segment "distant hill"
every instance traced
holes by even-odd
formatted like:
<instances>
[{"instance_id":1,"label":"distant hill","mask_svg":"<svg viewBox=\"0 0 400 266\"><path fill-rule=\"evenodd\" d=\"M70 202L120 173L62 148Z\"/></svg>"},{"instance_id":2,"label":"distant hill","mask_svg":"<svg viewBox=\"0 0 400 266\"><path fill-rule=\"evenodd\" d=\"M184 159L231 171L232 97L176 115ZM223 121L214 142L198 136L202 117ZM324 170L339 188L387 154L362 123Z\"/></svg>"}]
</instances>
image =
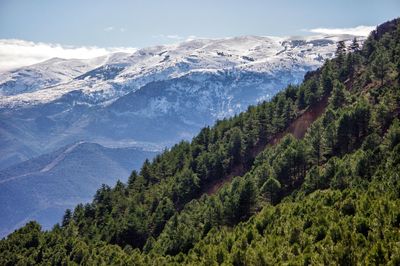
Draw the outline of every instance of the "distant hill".
<instances>
[{"instance_id":1,"label":"distant hill","mask_svg":"<svg viewBox=\"0 0 400 266\"><path fill-rule=\"evenodd\" d=\"M52 153L43 155L0 171L0 217L0 236L4 236L16 228L31 220L37 220L47 229L60 220L65 210L82 202L88 202L101 184L113 184L118 180L126 181L132 170L137 170L146 158L153 158L156 153L135 148L107 148L98 144L79 142L60 149Z\"/></svg>"}]
</instances>

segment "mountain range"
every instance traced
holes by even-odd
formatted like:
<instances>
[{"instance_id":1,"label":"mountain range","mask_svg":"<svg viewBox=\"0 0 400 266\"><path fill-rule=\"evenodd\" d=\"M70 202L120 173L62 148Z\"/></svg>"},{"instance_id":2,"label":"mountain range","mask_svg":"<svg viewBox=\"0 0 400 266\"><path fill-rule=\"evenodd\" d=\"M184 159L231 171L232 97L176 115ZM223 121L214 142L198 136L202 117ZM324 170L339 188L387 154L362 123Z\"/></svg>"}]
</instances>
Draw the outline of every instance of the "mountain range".
<instances>
[{"instance_id":1,"label":"mountain range","mask_svg":"<svg viewBox=\"0 0 400 266\"><path fill-rule=\"evenodd\" d=\"M350 43L354 36L340 35L334 36L289 37L285 38L248 36L222 39L200 39L167 46L159 46L141 49L132 54L118 53L86 60L52 58L44 62L0 74L0 192L1 196L0 213L5 218L0 225L2 236L30 219L36 219L47 229L59 220L64 209L82 202L87 202L101 184L113 184L118 178L124 180L133 169L138 169L145 158L151 158L158 152L183 139L189 140L203 127L223 118L233 116L253 105L269 99L287 85L300 83L306 73L319 67L325 60L334 57L338 40Z\"/></svg>"},{"instance_id":2,"label":"mountain range","mask_svg":"<svg viewBox=\"0 0 400 266\"><path fill-rule=\"evenodd\" d=\"M214 40L204 39L194 40L168 46L159 46L141 49L132 54L118 53L88 60L68 60L56 58L34 65L14 70L0 74L0 169L81 140L97 143L112 147L123 146L150 147L159 150L182 139L190 139L201 127L244 110L250 105L268 99L288 84L295 84L301 81L305 73L320 66L324 60L334 57L337 40L351 40L353 36L342 35L338 36L316 36L304 38L285 38L248 36Z\"/></svg>"}]
</instances>

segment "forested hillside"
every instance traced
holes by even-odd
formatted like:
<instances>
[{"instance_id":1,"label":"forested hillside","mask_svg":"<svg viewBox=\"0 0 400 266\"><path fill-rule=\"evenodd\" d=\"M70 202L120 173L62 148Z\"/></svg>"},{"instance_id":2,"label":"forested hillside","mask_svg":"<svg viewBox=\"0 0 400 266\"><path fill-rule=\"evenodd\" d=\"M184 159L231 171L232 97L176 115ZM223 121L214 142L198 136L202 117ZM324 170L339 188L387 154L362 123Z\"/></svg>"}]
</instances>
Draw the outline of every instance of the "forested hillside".
<instances>
[{"instance_id":1,"label":"forested hillside","mask_svg":"<svg viewBox=\"0 0 400 266\"><path fill-rule=\"evenodd\" d=\"M97 192L91 204L79 205L73 210L67 210L61 223L48 232L43 232L36 222L29 223L0 242L0 265L54 264L59 265L161 265L165 264L228 265L322 264L326 265L387 264L400 265L400 92L400 20L396 19L381 25L372 33L361 48L356 39L350 47L339 41L336 58L328 61L318 70L308 73L301 85L288 87L270 101L251 107L245 112L232 118L219 121L212 127L205 128L190 142L181 142L150 161L144 163L139 173L133 171L127 183L118 182L114 187L102 186Z\"/></svg>"}]
</instances>

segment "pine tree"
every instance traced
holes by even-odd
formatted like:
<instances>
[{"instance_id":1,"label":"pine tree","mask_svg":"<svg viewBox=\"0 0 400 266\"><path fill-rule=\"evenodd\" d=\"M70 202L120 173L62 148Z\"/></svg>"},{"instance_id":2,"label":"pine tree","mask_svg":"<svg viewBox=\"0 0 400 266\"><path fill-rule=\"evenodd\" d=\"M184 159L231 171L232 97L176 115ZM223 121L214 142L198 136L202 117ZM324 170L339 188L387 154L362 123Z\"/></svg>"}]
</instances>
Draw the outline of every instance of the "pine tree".
<instances>
[{"instance_id":1,"label":"pine tree","mask_svg":"<svg viewBox=\"0 0 400 266\"><path fill-rule=\"evenodd\" d=\"M352 145L354 140L352 139L353 123L352 119L350 114L346 113L339 119L338 123L337 134L337 150L342 154L347 153L352 149Z\"/></svg>"},{"instance_id":2,"label":"pine tree","mask_svg":"<svg viewBox=\"0 0 400 266\"><path fill-rule=\"evenodd\" d=\"M144 179L147 182L152 182L156 181L155 178L153 178L151 170L151 165L149 160L147 159L146 159L141 169L140 174Z\"/></svg>"},{"instance_id":3,"label":"pine tree","mask_svg":"<svg viewBox=\"0 0 400 266\"><path fill-rule=\"evenodd\" d=\"M313 123L308 131L306 138L309 145L310 151L309 151L312 164L319 166L321 162L324 158L325 149L324 145L325 143L323 139L324 133L324 131L322 125L320 121L316 121L318 122Z\"/></svg>"},{"instance_id":4,"label":"pine tree","mask_svg":"<svg viewBox=\"0 0 400 266\"><path fill-rule=\"evenodd\" d=\"M324 143L324 152L323 156L326 158L330 157L334 152L336 140L336 130L334 125L332 124L331 124L325 128L324 129L324 139L323 137Z\"/></svg>"},{"instance_id":5,"label":"pine tree","mask_svg":"<svg viewBox=\"0 0 400 266\"><path fill-rule=\"evenodd\" d=\"M340 40L337 44L336 54L337 56L344 55L346 52L346 46L344 41L342 40L341 42Z\"/></svg>"},{"instance_id":6,"label":"pine tree","mask_svg":"<svg viewBox=\"0 0 400 266\"><path fill-rule=\"evenodd\" d=\"M272 177L269 177L266 181L261 188L261 194L262 192L273 205L276 201L277 197L277 195L279 195L281 187L281 183L276 179Z\"/></svg>"},{"instance_id":7,"label":"pine tree","mask_svg":"<svg viewBox=\"0 0 400 266\"><path fill-rule=\"evenodd\" d=\"M346 53L346 45L344 41L339 41L337 44L336 54L337 58L337 63L338 61L339 68L341 68L344 62L344 57Z\"/></svg>"},{"instance_id":8,"label":"pine tree","mask_svg":"<svg viewBox=\"0 0 400 266\"><path fill-rule=\"evenodd\" d=\"M325 64L325 66L322 71L321 83L323 90L324 93L327 94L331 92L333 88L334 76L332 65L331 61L328 60Z\"/></svg>"},{"instance_id":9,"label":"pine tree","mask_svg":"<svg viewBox=\"0 0 400 266\"><path fill-rule=\"evenodd\" d=\"M300 87L298 90L297 95L297 103L296 101L298 109L302 110L303 109L306 107L305 92L304 87Z\"/></svg>"},{"instance_id":10,"label":"pine tree","mask_svg":"<svg viewBox=\"0 0 400 266\"><path fill-rule=\"evenodd\" d=\"M235 164L240 162L242 158L243 150L243 138L241 130L237 128L235 128L230 131L230 134L231 132L229 143L229 153L232 157L234 165Z\"/></svg>"},{"instance_id":11,"label":"pine tree","mask_svg":"<svg viewBox=\"0 0 400 266\"><path fill-rule=\"evenodd\" d=\"M134 187L134 184L137 179L138 175L136 170L133 170L131 174L128 179L128 188L131 189Z\"/></svg>"},{"instance_id":12,"label":"pine tree","mask_svg":"<svg viewBox=\"0 0 400 266\"><path fill-rule=\"evenodd\" d=\"M382 86L384 82L384 79L391 70L392 69L392 65L390 62L389 57L387 53L382 46L379 50L378 48L376 53L375 58L372 62L372 69L373 73L376 78L380 79L381 85Z\"/></svg>"},{"instance_id":13,"label":"pine tree","mask_svg":"<svg viewBox=\"0 0 400 266\"><path fill-rule=\"evenodd\" d=\"M354 37L354 38L351 45L350 46L350 50L353 52L358 52L360 49L360 45L356 37Z\"/></svg>"},{"instance_id":14,"label":"pine tree","mask_svg":"<svg viewBox=\"0 0 400 266\"><path fill-rule=\"evenodd\" d=\"M200 188L200 180L198 177L192 170L185 168L176 176L176 186L174 189L174 201L180 204L183 203L186 203L190 198L196 196Z\"/></svg>"},{"instance_id":15,"label":"pine tree","mask_svg":"<svg viewBox=\"0 0 400 266\"><path fill-rule=\"evenodd\" d=\"M250 216L252 210L252 206L254 206L256 201L257 189L253 180L249 178L248 178L242 182L240 189L239 197L238 202L238 206L236 218L238 219L238 221L242 220Z\"/></svg>"},{"instance_id":16,"label":"pine tree","mask_svg":"<svg viewBox=\"0 0 400 266\"><path fill-rule=\"evenodd\" d=\"M71 209L67 209L65 212L65 213L62 220L62 226L65 227L70 223L72 217L72 213Z\"/></svg>"},{"instance_id":17,"label":"pine tree","mask_svg":"<svg viewBox=\"0 0 400 266\"><path fill-rule=\"evenodd\" d=\"M341 82L337 81L335 81L335 83L331 98L330 99L330 103L331 107L335 110L339 108L345 104L346 102L345 91L345 87Z\"/></svg>"}]
</instances>

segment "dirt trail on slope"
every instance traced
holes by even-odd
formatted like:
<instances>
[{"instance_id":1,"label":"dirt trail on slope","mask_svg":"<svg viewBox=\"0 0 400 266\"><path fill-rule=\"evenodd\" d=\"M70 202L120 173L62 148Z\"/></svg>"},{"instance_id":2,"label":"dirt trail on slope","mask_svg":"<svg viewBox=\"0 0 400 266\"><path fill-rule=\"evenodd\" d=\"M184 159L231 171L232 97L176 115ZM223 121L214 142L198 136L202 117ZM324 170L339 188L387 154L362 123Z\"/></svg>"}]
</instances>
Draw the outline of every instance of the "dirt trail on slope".
<instances>
[{"instance_id":1,"label":"dirt trail on slope","mask_svg":"<svg viewBox=\"0 0 400 266\"><path fill-rule=\"evenodd\" d=\"M6 179L0 181L0 185L1 184L14 180L24 177L30 176L30 175L42 173L50 171L52 169L65 159L66 155L67 155L73 151L76 147L83 143L84 143L84 141L80 141L67 148L67 149L59 154L56 158L46 165L40 170L38 171L30 172L16 176L10 177Z\"/></svg>"},{"instance_id":2,"label":"dirt trail on slope","mask_svg":"<svg viewBox=\"0 0 400 266\"><path fill-rule=\"evenodd\" d=\"M282 138L288 134L292 134L296 139L302 139L310 125L318 118L322 115L326 108L328 101L328 97L326 96L318 102L318 103L304 111L301 115L292 122L286 130L282 132L277 134L269 141L265 144L259 144L254 147L252 153L255 157L268 146L273 146L277 144ZM241 176L246 172L242 164L233 167L232 171L227 176L212 183L208 185L203 188L203 193L210 195L214 194L225 184L229 182L236 176Z\"/></svg>"},{"instance_id":3,"label":"dirt trail on slope","mask_svg":"<svg viewBox=\"0 0 400 266\"><path fill-rule=\"evenodd\" d=\"M52 169L62 161L65 159L66 155L67 155L73 151L79 145L84 143L84 141L79 141L68 148L64 151L51 162L41 169L39 172L43 173L44 172L50 171Z\"/></svg>"}]
</instances>

